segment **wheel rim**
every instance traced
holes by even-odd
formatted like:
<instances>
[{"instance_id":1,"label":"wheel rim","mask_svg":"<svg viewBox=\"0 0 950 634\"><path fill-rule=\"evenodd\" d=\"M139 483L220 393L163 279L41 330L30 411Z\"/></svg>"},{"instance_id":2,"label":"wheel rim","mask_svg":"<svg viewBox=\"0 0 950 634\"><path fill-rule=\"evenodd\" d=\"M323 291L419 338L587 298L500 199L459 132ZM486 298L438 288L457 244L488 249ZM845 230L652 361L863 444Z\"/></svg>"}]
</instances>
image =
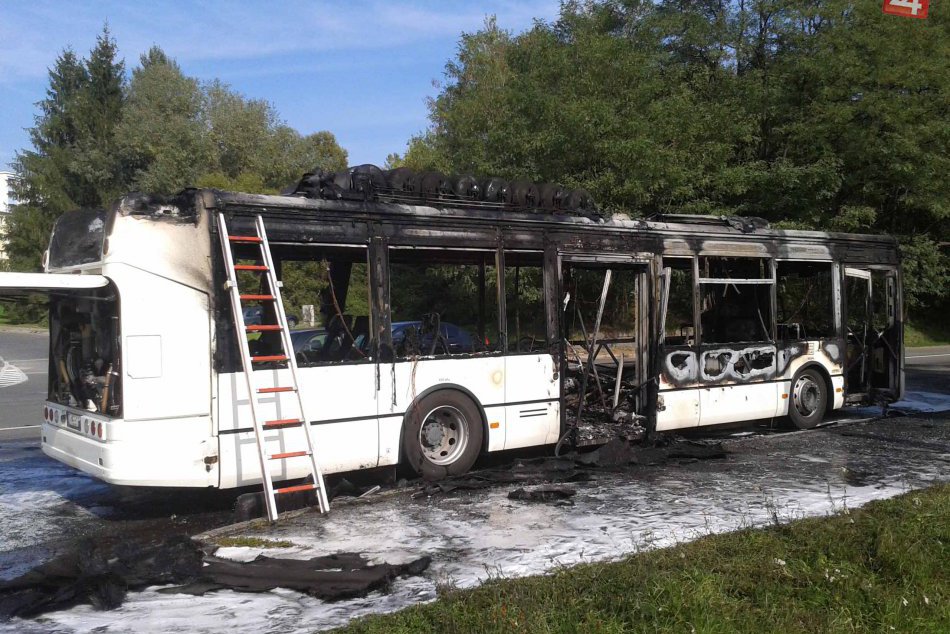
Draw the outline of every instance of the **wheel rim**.
<instances>
[{"instance_id":1,"label":"wheel rim","mask_svg":"<svg viewBox=\"0 0 950 634\"><path fill-rule=\"evenodd\" d=\"M459 410L451 406L440 406L429 412L424 419L420 428L418 441L423 453L427 460L438 465L447 465L456 461L464 452L467 446L469 439L468 425L465 417Z\"/></svg>"},{"instance_id":2,"label":"wheel rim","mask_svg":"<svg viewBox=\"0 0 950 634\"><path fill-rule=\"evenodd\" d=\"M799 414L806 418L813 416L819 409L821 405L821 391L819 386L812 376L806 374L798 378L793 389L793 400L794 406Z\"/></svg>"}]
</instances>

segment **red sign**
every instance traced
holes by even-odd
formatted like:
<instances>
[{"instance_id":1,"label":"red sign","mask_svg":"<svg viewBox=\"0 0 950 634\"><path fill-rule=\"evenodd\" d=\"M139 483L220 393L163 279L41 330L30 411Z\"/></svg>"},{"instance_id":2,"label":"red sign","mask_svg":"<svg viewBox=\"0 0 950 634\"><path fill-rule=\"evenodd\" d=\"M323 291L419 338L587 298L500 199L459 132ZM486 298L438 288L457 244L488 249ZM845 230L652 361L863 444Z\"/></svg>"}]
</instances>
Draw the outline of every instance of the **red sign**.
<instances>
[{"instance_id":1,"label":"red sign","mask_svg":"<svg viewBox=\"0 0 950 634\"><path fill-rule=\"evenodd\" d=\"M923 19L927 17L929 5L929 0L884 0L883 9L884 13L913 18Z\"/></svg>"}]
</instances>

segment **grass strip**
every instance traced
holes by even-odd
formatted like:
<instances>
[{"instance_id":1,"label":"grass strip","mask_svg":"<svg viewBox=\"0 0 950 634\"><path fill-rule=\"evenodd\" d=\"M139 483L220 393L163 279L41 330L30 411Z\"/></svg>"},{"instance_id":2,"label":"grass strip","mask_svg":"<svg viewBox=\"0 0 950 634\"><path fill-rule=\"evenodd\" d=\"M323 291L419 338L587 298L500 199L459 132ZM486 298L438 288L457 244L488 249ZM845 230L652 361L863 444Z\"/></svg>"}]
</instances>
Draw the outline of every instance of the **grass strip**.
<instances>
[{"instance_id":1,"label":"grass strip","mask_svg":"<svg viewBox=\"0 0 950 634\"><path fill-rule=\"evenodd\" d=\"M445 590L437 601L391 614L362 618L340 632L692 632L950 632L950 485L939 485L828 517L799 520L786 524L707 537L677 546L635 554L620 562L578 565L546 575L507 580L493 580L473 590Z\"/></svg>"}]
</instances>

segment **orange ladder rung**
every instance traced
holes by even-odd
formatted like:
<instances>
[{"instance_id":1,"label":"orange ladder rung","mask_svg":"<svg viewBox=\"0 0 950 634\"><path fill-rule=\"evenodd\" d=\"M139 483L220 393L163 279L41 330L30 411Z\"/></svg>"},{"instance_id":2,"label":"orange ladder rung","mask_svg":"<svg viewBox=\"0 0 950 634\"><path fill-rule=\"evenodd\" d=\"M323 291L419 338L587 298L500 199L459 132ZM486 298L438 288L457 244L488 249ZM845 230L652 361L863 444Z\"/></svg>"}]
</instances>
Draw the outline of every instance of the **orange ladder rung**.
<instances>
[{"instance_id":1,"label":"orange ladder rung","mask_svg":"<svg viewBox=\"0 0 950 634\"><path fill-rule=\"evenodd\" d=\"M292 452L289 452L273 454L270 457L271 460L285 459L289 458L306 456L311 453L308 451L296 451Z\"/></svg>"},{"instance_id":2,"label":"orange ladder rung","mask_svg":"<svg viewBox=\"0 0 950 634\"><path fill-rule=\"evenodd\" d=\"M228 238L231 242L242 243L262 243L262 239L258 236L241 236L229 235Z\"/></svg>"},{"instance_id":3,"label":"orange ladder rung","mask_svg":"<svg viewBox=\"0 0 950 634\"><path fill-rule=\"evenodd\" d=\"M272 301L276 298L272 295L256 294L243 294L239 296L241 300L267 301Z\"/></svg>"},{"instance_id":4,"label":"orange ladder rung","mask_svg":"<svg viewBox=\"0 0 950 634\"><path fill-rule=\"evenodd\" d=\"M287 361L288 357L285 355L265 355L261 356L255 356L251 357L252 362L258 363L267 362L272 362Z\"/></svg>"},{"instance_id":5,"label":"orange ladder rung","mask_svg":"<svg viewBox=\"0 0 950 634\"><path fill-rule=\"evenodd\" d=\"M299 425L303 422L299 419L278 419L276 420L266 421L263 426L266 430L267 429L282 427L294 425Z\"/></svg>"},{"instance_id":6,"label":"orange ladder rung","mask_svg":"<svg viewBox=\"0 0 950 634\"><path fill-rule=\"evenodd\" d=\"M268 388L261 388L257 389L257 393L262 394L266 394L286 392L290 392L295 391L295 387L272 387Z\"/></svg>"},{"instance_id":7,"label":"orange ladder rung","mask_svg":"<svg viewBox=\"0 0 950 634\"><path fill-rule=\"evenodd\" d=\"M246 326L245 328L247 332L278 331L282 329L280 325L272 324L263 324L261 325L254 325Z\"/></svg>"},{"instance_id":8,"label":"orange ladder rung","mask_svg":"<svg viewBox=\"0 0 950 634\"><path fill-rule=\"evenodd\" d=\"M276 494L282 494L303 491L314 490L318 487L314 484L306 484L304 485L300 485L275 489L274 492Z\"/></svg>"},{"instance_id":9,"label":"orange ladder rung","mask_svg":"<svg viewBox=\"0 0 950 634\"><path fill-rule=\"evenodd\" d=\"M235 265L234 268L237 271L260 271L265 272L269 269L263 265Z\"/></svg>"}]
</instances>

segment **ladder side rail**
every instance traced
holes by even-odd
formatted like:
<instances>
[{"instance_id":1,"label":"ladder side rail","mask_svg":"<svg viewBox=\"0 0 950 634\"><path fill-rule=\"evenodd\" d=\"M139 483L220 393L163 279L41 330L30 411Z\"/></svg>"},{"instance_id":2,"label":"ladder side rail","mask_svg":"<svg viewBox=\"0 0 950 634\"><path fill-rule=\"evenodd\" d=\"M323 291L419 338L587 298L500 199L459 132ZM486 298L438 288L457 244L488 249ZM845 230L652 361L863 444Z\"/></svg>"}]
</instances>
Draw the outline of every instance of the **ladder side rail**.
<instances>
[{"instance_id":1,"label":"ladder side rail","mask_svg":"<svg viewBox=\"0 0 950 634\"><path fill-rule=\"evenodd\" d=\"M280 328L285 354L288 358L288 366L296 393L299 410L310 454L310 459L318 501L321 512L328 512L329 506L322 470L319 463L314 435L305 407L300 383L297 363L285 311L282 302L282 297L270 248L262 216L257 214L256 221L258 236L262 238L261 247L264 264L267 268L268 282L271 288L271 293L275 298L275 310Z\"/></svg>"},{"instance_id":2,"label":"ladder side rail","mask_svg":"<svg viewBox=\"0 0 950 634\"><path fill-rule=\"evenodd\" d=\"M276 521L278 516L273 484L270 474L265 449L264 433L258 411L258 405L253 376L253 366L246 334L246 329L232 252L224 214L219 211L218 218L218 230L225 262L236 333L241 353L242 366L245 375L255 434L264 488L264 495L268 516L271 521Z\"/></svg>"}]
</instances>

